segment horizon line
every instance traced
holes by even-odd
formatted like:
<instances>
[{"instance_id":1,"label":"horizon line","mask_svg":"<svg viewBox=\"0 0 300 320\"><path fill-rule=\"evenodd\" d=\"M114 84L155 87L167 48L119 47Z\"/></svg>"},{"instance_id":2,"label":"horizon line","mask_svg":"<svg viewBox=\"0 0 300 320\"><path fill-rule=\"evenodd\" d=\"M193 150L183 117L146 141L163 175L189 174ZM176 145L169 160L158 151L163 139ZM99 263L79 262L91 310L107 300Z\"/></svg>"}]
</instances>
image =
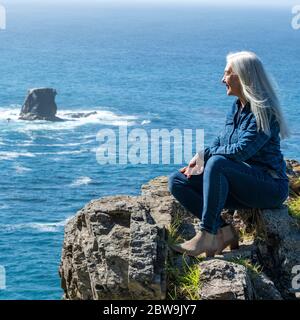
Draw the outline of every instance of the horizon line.
<instances>
[{"instance_id":1,"label":"horizon line","mask_svg":"<svg viewBox=\"0 0 300 320\"><path fill-rule=\"evenodd\" d=\"M26 6L30 5L43 6L49 5L54 6L68 5L81 6L91 6L118 7L146 7L150 6L157 7L204 7L235 8L266 8L270 9L279 8L289 8L291 9L295 6L300 4L293 0L294 1L277 2L268 0L262 1L236 2L238 0L230 0L225 2L218 0L204 0L200 1L194 0L142 0L97 0L62 0L58 1L52 0L41 1L37 0L0 0L0 5L5 6L17 5Z\"/></svg>"}]
</instances>

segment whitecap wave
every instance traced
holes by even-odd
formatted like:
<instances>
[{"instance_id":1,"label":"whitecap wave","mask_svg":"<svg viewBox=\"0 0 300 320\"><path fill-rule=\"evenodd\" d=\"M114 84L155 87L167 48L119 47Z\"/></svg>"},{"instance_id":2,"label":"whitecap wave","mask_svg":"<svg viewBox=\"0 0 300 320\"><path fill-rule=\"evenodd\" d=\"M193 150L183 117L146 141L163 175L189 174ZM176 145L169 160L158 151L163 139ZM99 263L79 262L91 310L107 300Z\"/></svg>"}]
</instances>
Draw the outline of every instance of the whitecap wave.
<instances>
[{"instance_id":1,"label":"whitecap wave","mask_svg":"<svg viewBox=\"0 0 300 320\"><path fill-rule=\"evenodd\" d=\"M100 110L102 109L96 106L94 110L88 109L79 109L74 110L64 109L57 112L57 117L58 117L66 121L58 122L51 122L43 120L27 121L18 119L21 107L13 105L8 107L0 107L0 122L8 122L7 119L10 119L9 126L13 129L20 132L24 132L44 129L47 130L64 130L73 129L80 126L88 124L99 124L117 126L131 126L136 125L137 116L129 115L119 115L111 111L105 110ZM74 114L82 114L83 116L74 119Z\"/></svg>"},{"instance_id":2,"label":"whitecap wave","mask_svg":"<svg viewBox=\"0 0 300 320\"><path fill-rule=\"evenodd\" d=\"M142 125L150 124L151 122L151 120L144 120L141 122L141 126Z\"/></svg>"},{"instance_id":3,"label":"whitecap wave","mask_svg":"<svg viewBox=\"0 0 300 320\"><path fill-rule=\"evenodd\" d=\"M87 144L87 142L79 142L77 143L73 143L57 144L41 144L42 146L51 147L66 147L79 146L83 144Z\"/></svg>"},{"instance_id":4,"label":"whitecap wave","mask_svg":"<svg viewBox=\"0 0 300 320\"><path fill-rule=\"evenodd\" d=\"M40 232L56 232L60 231L71 218L72 217L69 217L64 220L56 222L48 223L42 223L34 222L24 223L12 225L0 225L0 230L11 231L22 230L31 229L36 230Z\"/></svg>"},{"instance_id":5,"label":"whitecap wave","mask_svg":"<svg viewBox=\"0 0 300 320\"><path fill-rule=\"evenodd\" d=\"M7 119L10 119L10 121L14 121L18 120L19 114L20 114L21 106L16 105L12 105L8 107L0 107L0 121L7 121Z\"/></svg>"},{"instance_id":6,"label":"whitecap wave","mask_svg":"<svg viewBox=\"0 0 300 320\"><path fill-rule=\"evenodd\" d=\"M89 151L86 149L84 150L74 150L66 151L50 152L38 152L34 154L36 155L66 155L75 154L79 154Z\"/></svg>"},{"instance_id":7,"label":"whitecap wave","mask_svg":"<svg viewBox=\"0 0 300 320\"><path fill-rule=\"evenodd\" d=\"M83 177L80 177L73 181L70 185L72 187L78 187L78 186L90 184L92 181L92 179L91 178L86 176L81 176Z\"/></svg>"},{"instance_id":8,"label":"whitecap wave","mask_svg":"<svg viewBox=\"0 0 300 320\"><path fill-rule=\"evenodd\" d=\"M5 209L11 208L10 207L10 206L6 204L0 204L0 210Z\"/></svg>"},{"instance_id":9,"label":"whitecap wave","mask_svg":"<svg viewBox=\"0 0 300 320\"><path fill-rule=\"evenodd\" d=\"M83 139L88 139L88 140L92 138L95 138L95 135L92 135L91 134L83 136Z\"/></svg>"},{"instance_id":10,"label":"whitecap wave","mask_svg":"<svg viewBox=\"0 0 300 320\"><path fill-rule=\"evenodd\" d=\"M0 160L11 160L15 159L19 157L35 157L35 154L28 152L7 152L3 151L5 152L0 152Z\"/></svg>"},{"instance_id":11,"label":"whitecap wave","mask_svg":"<svg viewBox=\"0 0 300 320\"><path fill-rule=\"evenodd\" d=\"M19 165L16 165L15 167L16 173L23 174L21 173L32 171L32 169Z\"/></svg>"},{"instance_id":12,"label":"whitecap wave","mask_svg":"<svg viewBox=\"0 0 300 320\"><path fill-rule=\"evenodd\" d=\"M25 141L21 143L15 143L15 146L22 146L20 147L33 146L34 145L34 141Z\"/></svg>"}]
</instances>

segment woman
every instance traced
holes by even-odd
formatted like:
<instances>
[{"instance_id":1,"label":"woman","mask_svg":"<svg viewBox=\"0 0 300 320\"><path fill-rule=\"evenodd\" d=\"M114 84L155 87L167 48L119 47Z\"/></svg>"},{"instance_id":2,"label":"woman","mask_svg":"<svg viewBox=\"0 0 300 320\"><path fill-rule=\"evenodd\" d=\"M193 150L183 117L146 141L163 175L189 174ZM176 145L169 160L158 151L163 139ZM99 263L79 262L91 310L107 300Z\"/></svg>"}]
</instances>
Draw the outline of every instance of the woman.
<instances>
[{"instance_id":1,"label":"woman","mask_svg":"<svg viewBox=\"0 0 300 320\"><path fill-rule=\"evenodd\" d=\"M208 256L219 254L230 244L231 249L238 248L238 237L233 227L225 223L221 216L221 212L223 208L237 209L242 208L273 208L278 207L284 202L288 195L288 181L285 164L280 148L280 138L288 137L288 130L281 111L278 99L261 61L254 53L244 51L228 55L224 74L222 81L226 86L228 96L233 94L237 98L227 115L224 130L202 154L198 154L190 161L189 165L174 173L169 178L169 190L180 203L192 213L201 219L200 232L192 239L182 244L171 246L174 250L194 256L204 253Z\"/></svg>"}]
</instances>

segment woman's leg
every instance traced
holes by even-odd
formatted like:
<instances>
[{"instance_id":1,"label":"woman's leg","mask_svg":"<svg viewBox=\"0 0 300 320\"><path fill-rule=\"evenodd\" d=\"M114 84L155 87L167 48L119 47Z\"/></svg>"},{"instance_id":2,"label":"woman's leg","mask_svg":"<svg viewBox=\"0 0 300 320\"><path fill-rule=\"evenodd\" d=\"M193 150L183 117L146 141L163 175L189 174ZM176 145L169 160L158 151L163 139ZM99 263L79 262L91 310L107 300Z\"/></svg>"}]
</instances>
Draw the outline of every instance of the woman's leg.
<instances>
[{"instance_id":1,"label":"woman's leg","mask_svg":"<svg viewBox=\"0 0 300 320\"><path fill-rule=\"evenodd\" d=\"M169 176L169 180L168 184L169 186L169 190L176 199L190 212L198 218L202 220L203 202L203 174L199 175L193 175L188 179L184 174L179 171L175 171L174 173ZM239 209L250 208L245 205L233 197L231 193L229 193L226 200L225 208L232 209ZM227 225L220 216L220 220L219 222L220 226Z\"/></svg>"},{"instance_id":2,"label":"woman's leg","mask_svg":"<svg viewBox=\"0 0 300 320\"><path fill-rule=\"evenodd\" d=\"M265 172L250 165L244 162L239 162L231 160L223 156L216 155L211 157L206 163L203 176L203 204L202 219L200 228L214 234L216 234L220 226L220 217L222 209L226 206L226 201L230 193L232 199L238 199L239 202L249 208L267 208L278 207L286 199L288 191L288 182L284 180L278 180L274 179Z\"/></svg>"},{"instance_id":3,"label":"woman's leg","mask_svg":"<svg viewBox=\"0 0 300 320\"><path fill-rule=\"evenodd\" d=\"M168 187L169 185L169 190L176 199L190 212L197 217L201 219L203 204L203 174L199 175L193 175L188 179L184 174L179 171L177 171L169 176Z\"/></svg>"}]
</instances>

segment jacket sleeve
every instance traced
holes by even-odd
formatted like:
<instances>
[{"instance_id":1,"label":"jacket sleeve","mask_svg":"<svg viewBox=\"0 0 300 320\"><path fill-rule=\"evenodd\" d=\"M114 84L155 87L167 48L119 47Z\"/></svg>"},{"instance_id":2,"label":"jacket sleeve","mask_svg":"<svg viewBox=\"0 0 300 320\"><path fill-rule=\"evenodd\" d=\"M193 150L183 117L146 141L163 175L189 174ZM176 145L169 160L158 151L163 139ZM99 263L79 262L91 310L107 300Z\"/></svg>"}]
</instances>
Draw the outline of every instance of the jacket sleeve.
<instances>
[{"instance_id":1,"label":"jacket sleeve","mask_svg":"<svg viewBox=\"0 0 300 320\"><path fill-rule=\"evenodd\" d=\"M257 126L255 117L253 116L247 127L241 131L238 138L238 142L221 146L215 146L210 149L210 155L221 155L225 156L234 160L242 161L246 161L259 151L270 138L270 136L266 134L262 131L257 132Z\"/></svg>"},{"instance_id":2,"label":"jacket sleeve","mask_svg":"<svg viewBox=\"0 0 300 320\"><path fill-rule=\"evenodd\" d=\"M205 162L210 158L212 154L211 153L211 148L218 147L220 146L220 136L218 135L214 140L210 147L206 147L204 151L204 162Z\"/></svg>"}]
</instances>

